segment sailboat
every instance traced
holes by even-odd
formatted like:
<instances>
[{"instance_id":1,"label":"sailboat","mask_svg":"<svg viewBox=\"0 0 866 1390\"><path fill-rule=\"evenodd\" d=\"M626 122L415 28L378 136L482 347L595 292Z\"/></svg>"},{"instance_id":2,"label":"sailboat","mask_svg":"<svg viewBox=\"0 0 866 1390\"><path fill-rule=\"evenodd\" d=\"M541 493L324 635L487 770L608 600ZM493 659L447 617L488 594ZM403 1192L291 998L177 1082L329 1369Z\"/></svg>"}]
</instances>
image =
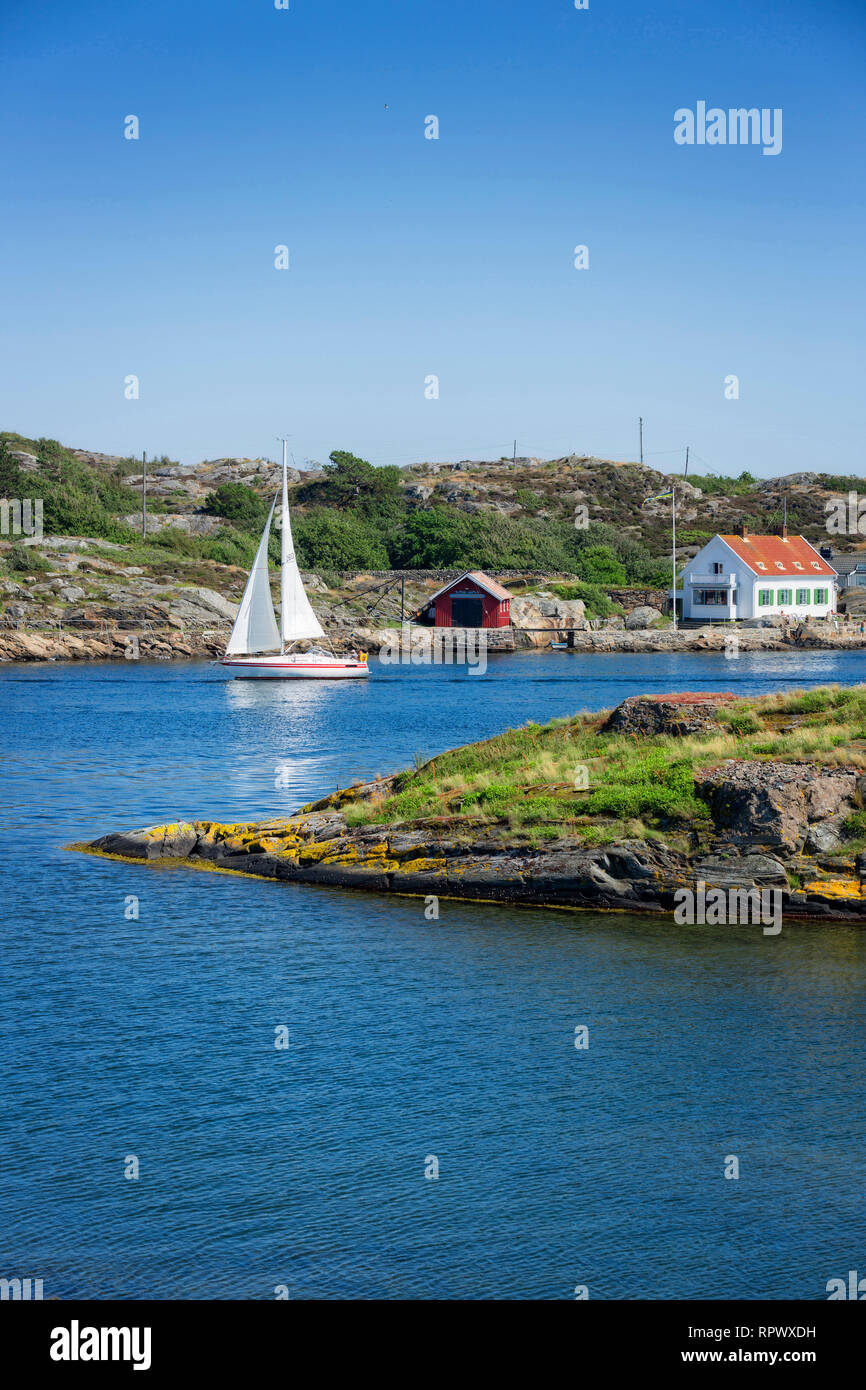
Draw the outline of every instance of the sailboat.
<instances>
[{"instance_id":1,"label":"sailboat","mask_svg":"<svg viewBox=\"0 0 866 1390\"><path fill-rule=\"evenodd\" d=\"M278 627L271 597L268 561L268 542L278 494L274 497L222 663L236 677L340 679L364 677L369 674L366 653L342 657L316 646L303 653L290 650L298 641L324 638L324 632L304 589L293 547L288 502L286 443L283 439L281 538L281 593L280 622Z\"/></svg>"}]
</instances>

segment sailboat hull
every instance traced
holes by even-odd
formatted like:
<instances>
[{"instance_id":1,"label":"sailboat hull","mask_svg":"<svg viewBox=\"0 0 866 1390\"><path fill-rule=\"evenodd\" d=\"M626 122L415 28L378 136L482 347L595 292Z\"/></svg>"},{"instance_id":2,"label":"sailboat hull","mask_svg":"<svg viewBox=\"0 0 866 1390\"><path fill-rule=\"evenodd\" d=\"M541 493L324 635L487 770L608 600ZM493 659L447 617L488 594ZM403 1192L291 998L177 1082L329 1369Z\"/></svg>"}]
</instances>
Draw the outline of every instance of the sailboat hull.
<instances>
[{"instance_id":1,"label":"sailboat hull","mask_svg":"<svg viewBox=\"0 0 866 1390\"><path fill-rule=\"evenodd\" d=\"M368 663L354 658L327 657L309 654L232 658L226 658L221 663L236 678L309 679L327 680L361 678L369 675Z\"/></svg>"}]
</instances>

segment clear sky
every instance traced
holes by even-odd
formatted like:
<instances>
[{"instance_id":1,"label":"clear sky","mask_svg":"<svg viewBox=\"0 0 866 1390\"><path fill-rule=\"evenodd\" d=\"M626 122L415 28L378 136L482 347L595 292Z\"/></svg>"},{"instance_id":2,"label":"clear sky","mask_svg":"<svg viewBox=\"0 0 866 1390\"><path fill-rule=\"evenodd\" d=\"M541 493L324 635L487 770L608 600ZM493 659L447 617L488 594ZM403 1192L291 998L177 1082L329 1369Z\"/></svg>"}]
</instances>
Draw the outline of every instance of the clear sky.
<instances>
[{"instance_id":1,"label":"clear sky","mask_svg":"<svg viewBox=\"0 0 866 1390\"><path fill-rule=\"evenodd\" d=\"M166 453L185 462L228 455L275 455L275 435L288 432L297 464L347 447L379 464L505 455L577 452L634 459L642 414L648 463L674 468L688 442L701 472L862 471L864 462L864 196L866 0L592 0L580 11L568 0L294 0L282 11L268 0L0 0L2 122L0 427L114 453ZM676 145L674 110L710 106L783 109L783 150L768 157L759 146ZM274 269L274 247L288 245L290 269ZM140 139L124 139L125 116L139 117ZM589 247L589 269L574 269L577 244ZM739 377L739 400L724 398L727 375ZM124 379L139 377L139 400L125 399ZM439 399L425 399L425 378L439 377ZM425 139L427 116L439 118L439 140Z\"/></svg>"}]
</instances>

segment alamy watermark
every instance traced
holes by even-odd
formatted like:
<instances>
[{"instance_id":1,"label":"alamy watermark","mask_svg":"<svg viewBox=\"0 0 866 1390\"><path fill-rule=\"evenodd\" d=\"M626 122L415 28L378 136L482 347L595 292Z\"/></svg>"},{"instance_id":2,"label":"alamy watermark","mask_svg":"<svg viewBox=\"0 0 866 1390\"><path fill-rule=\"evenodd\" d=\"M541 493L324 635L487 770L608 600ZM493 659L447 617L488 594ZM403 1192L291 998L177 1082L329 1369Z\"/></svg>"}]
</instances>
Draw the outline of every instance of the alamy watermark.
<instances>
[{"instance_id":1,"label":"alamy watermark","mask_svg":"<svg viewBox=\"0 0 866 1390\"><path fill-rule=\"evenodd\" d=\"M866 497L861 497L852 490L846 497L838 496L831 497L825 502L824 507L826 517L825 526L827 534L866 535Z\"/></svg>"},{"instance_id":2,"label":"alamy watermark","mask_svg":"<svg viewBox=\"0 0 866 1390\"><path fill-rule=\"evenodd\" d=\"M379 648L379 660L384 665L467 665L469 675L485 674L487 667L487 632L483 629L444 628L436 629L412 629L410 623L404 622L400 630L393 630Z\"/></svg>"},{"instance_id":3,"label":"alamy watermark","mask_svg":"<svg viewBox=\"0 0 866 1390\"><path fill-rule=\"evenodd\" d=\"M866 1300L866 1278L859 1278L857 1270L849 1270L847 1281L843 1278L839 1277L828 1280L825 1287L828 1295L828 1301L839 1300L846 1300L862 1301Z\"/></svg>"},{"instance_id":4,"label":"alamy watermark","mask_svg":"<svg viewBox=\"0 0 866 1390\"><path fill-rule=\"evenodd\" d=\"M674 142L680 145L761 145L763 155L778 155L782 149L782 108L708 108L706 101L697 101L695 112L688 108L678 108L674 114Z\"/></svg>"},{"instance_id":5,"label":"alamy watermark","mask_svg":"<svg viewBox=\"0 0 866 1390\"><path fill-rule=\"evenodd\" d=\"M0 502L0 535L9 536L26 535L41 540L43 536L43 498L8 499L2 498Z\"/></svg>"},{"instance_id":6,"label":"alamy watermark","mask_svg":"<svg viewBox=\"0 0 866 1390\"><path fill-rule=\"evenodd\" d=\"M0 1301L43 1301L43 1278L0 1278Z\"/></svg>"},{"instance_id":7,"label":"alamy watermark","mask_svg":"<svg viewBox=\"0 0 866 1390\"><path fill-rule=\"evenodd\" d=\"M717 925L762 924L764 935L777 935L782 929L782 893L780 889L756 888L707 888L705 881L698 881L694 889L686 888L676 889L674 896L674 920L679 924Z\"/></svg>"}]
</instances>

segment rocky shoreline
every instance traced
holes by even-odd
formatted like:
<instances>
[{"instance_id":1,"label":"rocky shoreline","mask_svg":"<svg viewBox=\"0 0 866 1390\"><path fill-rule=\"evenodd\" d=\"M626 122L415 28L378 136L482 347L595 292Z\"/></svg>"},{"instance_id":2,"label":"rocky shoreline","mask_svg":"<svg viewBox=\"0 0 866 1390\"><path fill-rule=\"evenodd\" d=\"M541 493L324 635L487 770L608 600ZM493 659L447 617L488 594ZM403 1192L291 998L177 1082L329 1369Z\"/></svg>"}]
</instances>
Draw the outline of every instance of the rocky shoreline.
<instances>
[{"instance_id":1,"label":"rocky shoreline","mask_svg":"<svg viewBox=\"0 0 866 1390\"><path fill-rule=\"evenodd\" d=\"M214 612L197 623L172 622L164 613L151 612L141 619L127 613L110 621L94 621L93 628L37 630L24 628L0 630L0 662L212 659L222 657L232 624ZM630 629L607 628L572 632L568 654L599 653L729 652L731 638L735 636L738 653L816 650L866 650L866 635L853 624L834 630L829 624L804 625L787 630L772 627L735 630L710 626L691 629ZM401 634L398 628L332 627L327 634L338 653L362 649L374 655L384 650L392 651ZM552 640L561 640L561 627L526 632L518 628L494 630L492 651L547 649ZM439 643L452 641L451 630L414 627L403 647L407 657L416 652L419 665L430 650L433 631ZM477 643L477 630L460 630Z\"/></svg>"},{"instance_id":2,"label":"rocky shoreline","mask_svg":"<svg viewBox=\"0 0 866 1390\"><path fill-rule=\"evenodd\" d=\"M110 834L71 848L132 861L162 861L274 879L390 893L565 908L671 914L680 890L775 890L784 917L820 920L866 920L866 852L845 853L845 820L860 813L866 799L866 776L857 766L731 758L695 771L694 788L708 813L706 823L693 824L689 832L638 836L592 845L573 826L560 825L555 837L540 845L501 823L445 816L388 824L352 824L352 808L380 805L401 786L405 773L344 789L289 816L256 823L184 822ZM645 740L658 735L684 738L713 732L718 711L734 697L641 697L625 702L601 726L602 732Z\"/></svg>"}]
</instances>

